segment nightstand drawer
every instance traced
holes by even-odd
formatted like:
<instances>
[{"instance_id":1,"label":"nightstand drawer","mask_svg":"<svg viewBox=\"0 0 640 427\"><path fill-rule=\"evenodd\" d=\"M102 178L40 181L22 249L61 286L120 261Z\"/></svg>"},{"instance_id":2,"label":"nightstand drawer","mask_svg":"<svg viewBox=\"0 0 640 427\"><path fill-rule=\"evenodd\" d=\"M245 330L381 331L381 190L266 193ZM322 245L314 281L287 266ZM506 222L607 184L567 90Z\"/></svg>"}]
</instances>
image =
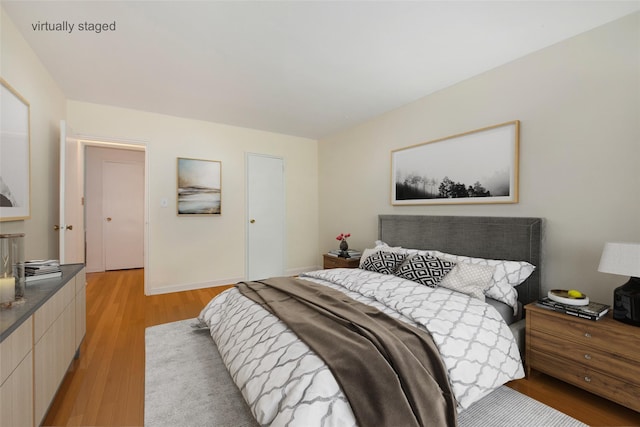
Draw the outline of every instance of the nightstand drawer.
<instances>
[{"instance_id":1,"label":"nightstand drawer","mask_svg":"<svg viewBox=\"0 0 640 427\"><path fill-rule=\"evenodd\" d=\"M325 254L323 255L324 263L323 265L324 269L341 268L355 268L359 267L360 258L346 258L336 257Z\"/></svg>"},{"instance_id":2,"label":"nightstand drawer","mask_svg":"<svg viewBox=\"0 0 640 427\"><path fill-rule=\"evenodd\" d=\"M532 349L529 354L529 363L531 367L539 371L546 373L564 381L571 383L593 393L612 400L637 411L640 411L640 387L617 378L615 378L556 356L544 354Z\"/></svg>"},{"instance_id":3,"label":"nightstand drawer","mask_svg":"<svg viewBox=\"0 0 640 427\"><path fill-rule=\"evenodd\" d=\"M627 357L633 360L640 360L638 352L640 345L640 332L628 327L618 327L627 325L613 323L607 319L593 321L574 318L562 313L548 312L540 313L530 309L526 316L531 316L531 323L536 331L542 331L554 336L593 348L600 349L609 353L616 353Z\"/></svg>"},{"instance_id":4,"label":"nightstand drawer","mask_svg":"<svg viewBox=\"0 0 640 427\"><path fill-rule=\"evenodd\" d=\"M584 346L534 329L530 332L529 339L531 340L530 345L532 350L543 354L556 356L581 365L589 369L594 369L612 376L625 379L630 382L640 386L640 365L633 361L599 350L594 347Z\"/></svg>"}]
</instances>

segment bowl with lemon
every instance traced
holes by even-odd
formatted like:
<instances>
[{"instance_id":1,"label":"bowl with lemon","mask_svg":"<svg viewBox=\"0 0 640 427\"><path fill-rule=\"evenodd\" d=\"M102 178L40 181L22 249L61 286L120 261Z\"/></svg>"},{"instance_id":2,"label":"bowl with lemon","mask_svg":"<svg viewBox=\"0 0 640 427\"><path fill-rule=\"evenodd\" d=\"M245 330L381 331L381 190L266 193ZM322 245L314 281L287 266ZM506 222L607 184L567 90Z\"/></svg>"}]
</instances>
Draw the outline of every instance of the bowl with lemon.
<instances>
[{"instance_id":1,"label":"bowl with lemon","mask_svg":"<svg viewBox=\"0 0 640 427\"><path fill-rule=\"evenodd\" d=\"M585 294L580 291L573 289L567 290L557 289L553 289L548 292L548 296L551 300L565 304L577 306L584 306L589 304L589 298Z\"/></svg>"}]
</instances>

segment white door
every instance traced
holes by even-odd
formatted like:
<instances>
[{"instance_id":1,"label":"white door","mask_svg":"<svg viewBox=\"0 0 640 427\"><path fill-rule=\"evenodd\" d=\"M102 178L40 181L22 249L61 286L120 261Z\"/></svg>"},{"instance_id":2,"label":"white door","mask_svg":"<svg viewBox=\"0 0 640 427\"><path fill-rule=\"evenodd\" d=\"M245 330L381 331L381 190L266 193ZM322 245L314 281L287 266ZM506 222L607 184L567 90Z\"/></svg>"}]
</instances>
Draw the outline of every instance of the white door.
<instances>
[{"instance_id":1,"label":"white door","mask_svg":"<svg viewBox=\"0 0 640 427\"><path fill-rule=\"evenodd\" d=\"M247 280L255 280L284 275L285 241L285 198L284 175L284 162L283 158L254 154L247 154L246 160L247 178L247 234L248 238L247 247Z\"/></svg>"},{"instance_id":2,"label":"white door","mask_svg":"<svg viewBox=\"0 0 640 427\"><path fill-rule=\"evenodd\" d=\"M103 234L105 265L105 270L114 270L136 268L143 268L144 264L144 167L138 163L127 163L106 161L103 165Z\"/></svg>"},{"instance_id":3,"label":"white door","mask_svg":"<svg viewBox=\"0 0 640 427\"><path fill-rule=\"evenodd\" d=\"M57 226L59 233L59 259L61 263L84 263L84 231L83 198L83 181L82 177L83 165L82 146L79 140L73 136L72 132L63 119L60 124L59 205L59 222Z\"/></svg>"}]
</instances>

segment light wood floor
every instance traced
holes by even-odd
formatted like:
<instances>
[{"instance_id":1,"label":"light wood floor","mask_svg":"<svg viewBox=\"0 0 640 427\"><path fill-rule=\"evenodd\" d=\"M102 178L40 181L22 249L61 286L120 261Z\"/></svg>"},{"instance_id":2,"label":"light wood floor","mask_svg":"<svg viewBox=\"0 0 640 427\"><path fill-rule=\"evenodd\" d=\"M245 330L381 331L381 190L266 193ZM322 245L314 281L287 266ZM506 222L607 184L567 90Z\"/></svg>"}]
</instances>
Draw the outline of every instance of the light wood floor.
<instances>
[{"instance_id":1,"label":"light wood floor","mask_svg":"<svg viewBox=\"0 0 640 427\"><path fill-rule=\"evenodd\" d=\"M154 296L143 296L143 270L127 270L114 272L87 274L87 334L83 343L79 360L74 361L44 421L44 426L142 426L144 419L144 333L146 327L195 317L211 298L227 287L220 287ZM515 389L562 411L587 424L597 426L640 426L640 414L544 375L540 374L509 384Z\"/></svg>"}]
</instances>

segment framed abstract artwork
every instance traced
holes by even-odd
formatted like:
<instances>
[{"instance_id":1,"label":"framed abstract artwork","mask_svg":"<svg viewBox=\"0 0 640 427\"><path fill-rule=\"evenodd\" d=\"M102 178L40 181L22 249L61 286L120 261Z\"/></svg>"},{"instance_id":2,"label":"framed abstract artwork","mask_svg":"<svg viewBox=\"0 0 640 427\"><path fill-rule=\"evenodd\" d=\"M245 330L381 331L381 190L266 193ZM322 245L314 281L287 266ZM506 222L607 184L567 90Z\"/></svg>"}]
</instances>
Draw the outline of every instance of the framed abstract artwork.
<instances>
[{"instance_id":1,"label":"framed abstract artwork","mask_svg":"<svg viewBox=\"0 0 640 427\"><path fill-rule=\"evenodd\" d=\"M392 151L391 156L391 205L465 204L472 203L518 203L519 131L519 121L513 121L467 132Z\"/></svg>"},{"instance_id":2,"label":"framed abstract artwork","mask_svg":"<svg viewBox=\"0 0 640 427\"><path fill-rule=\"evenodd\" d=\"M30 105L23 97L4 80L0 78L0 165L0 221L10 221L30 219Z\"/></svg>"},{"instance_id":3,"label":"framed abstract artwork","mask_svg":"<svg viewBox=\"0 0 640 427\"><path fill-rule=\"evenodd\" d=\"M177 213L179 216L188 215L201 216L221 214L221 162L219 161L185 158L177 158Z\"/></svg>"}]
</instances>

